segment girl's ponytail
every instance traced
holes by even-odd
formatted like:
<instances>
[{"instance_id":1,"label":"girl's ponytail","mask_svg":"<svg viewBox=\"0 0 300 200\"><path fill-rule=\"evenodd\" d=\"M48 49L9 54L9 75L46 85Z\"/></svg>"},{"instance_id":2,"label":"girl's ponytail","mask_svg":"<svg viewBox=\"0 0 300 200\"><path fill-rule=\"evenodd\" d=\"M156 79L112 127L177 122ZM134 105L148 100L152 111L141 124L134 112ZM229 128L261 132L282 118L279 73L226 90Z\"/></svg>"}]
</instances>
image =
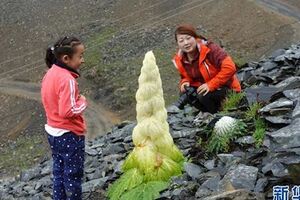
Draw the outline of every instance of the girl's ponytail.
<instances>
[{"instance_id":1,"label":"girl's ponytail","mask_svg":"<svg viewBox=\"0 0 300 200\"><path fill-rule=\"evenodd\" d=\"M46 64L48 67L49 68L53 67L52 66L56 61L56 59L54 53L54 47L48 47L46 50L46 55L45 60Z\"/></svg>"}]
</instances>

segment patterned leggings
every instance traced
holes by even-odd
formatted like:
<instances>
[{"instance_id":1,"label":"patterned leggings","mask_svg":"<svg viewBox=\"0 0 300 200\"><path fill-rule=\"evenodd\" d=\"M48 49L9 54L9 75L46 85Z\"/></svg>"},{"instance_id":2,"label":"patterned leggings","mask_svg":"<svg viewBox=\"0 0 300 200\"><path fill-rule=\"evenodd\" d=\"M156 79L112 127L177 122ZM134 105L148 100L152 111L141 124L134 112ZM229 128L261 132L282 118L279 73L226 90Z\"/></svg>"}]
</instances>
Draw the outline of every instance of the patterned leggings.
<instances>
[{"instance_id":1,"label":"patterned leggings","mask_svg":"<svg viewBox=\"0 0 300 200\"><path fill-rule=\"evenodd\" d=\"M84 136L78 136L71 132L62 134L62 136L54 137L48 134L48 140L52 151L53 165L53 200L76 200L82 199L82 188L81 186L84 168L85 138Z\"/></svg>"}]
</instances>

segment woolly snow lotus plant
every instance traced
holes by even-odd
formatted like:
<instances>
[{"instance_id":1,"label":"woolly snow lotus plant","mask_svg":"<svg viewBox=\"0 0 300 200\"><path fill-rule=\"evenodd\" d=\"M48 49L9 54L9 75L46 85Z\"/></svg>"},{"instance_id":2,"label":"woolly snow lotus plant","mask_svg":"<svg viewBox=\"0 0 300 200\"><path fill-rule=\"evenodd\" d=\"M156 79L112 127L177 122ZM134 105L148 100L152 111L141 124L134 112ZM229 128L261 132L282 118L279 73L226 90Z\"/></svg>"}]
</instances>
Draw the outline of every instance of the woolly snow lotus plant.
<instances>
[{"instance_id":1,"label":"woolly snow lotus plant","mask_svg":"<svg viewBox=\"0 0 300 200\"><path fill-rule=\"evenodd\" d=\"M223 116L222 118L217 121L214 127L214 130L215 134L219 135L220 136L224 135L228 135L229 132L233 131L236 125L237 121L237 120L231 117L227 116Z\"/></svg>"},{"instance_id":2,"label":"woolly snow lotus plant","mask_svg":"<svg viewBox=\"0 0 300 200\"><path fill-rule=\"evenodd\" d=\"M132 200L137 199L141 200L145 199L150 200L159 197L159 192L167 187L169 178L181 174L184 158L182 154L175 145L169 131L169 126L167 122L167 114L163 97L162 83L157 65L155 59L154 55L151 50L145 56L138 81L139 85L136 95L137 124L133 131L132 138L135 146L133 150L128 156L122 166L123 174L109 189L108 194L111 200L120 199L125 199Z\"/></svg>"},{"instance_id":3,"label":"woolly snow lotus plant","mask_svg":"<svg viewBox=\"0 0 300 200\"><path fill-rule=\"evenodd\" d=\"M229 144L231 140L235 140L238 137L244 135L246 126L247 125L243 122L234 118L227 116L223 116L222 118L217 121L212 132L212 134L209 141L208 147L208 151L217 153L222 151L223 152L227 152L229 149Z\"/></svg>"}]
</instances>

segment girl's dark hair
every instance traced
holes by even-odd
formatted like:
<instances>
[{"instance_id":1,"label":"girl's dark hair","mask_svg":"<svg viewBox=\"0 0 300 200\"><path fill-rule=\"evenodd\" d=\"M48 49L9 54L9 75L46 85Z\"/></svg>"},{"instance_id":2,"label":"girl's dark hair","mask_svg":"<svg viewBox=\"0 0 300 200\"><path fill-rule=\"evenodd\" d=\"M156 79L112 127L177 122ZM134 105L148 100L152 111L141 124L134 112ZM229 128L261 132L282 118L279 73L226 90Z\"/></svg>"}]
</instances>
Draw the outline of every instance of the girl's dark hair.
<instances>
[{"instance_id":1,"label":"girl's dark hair","mask_svg":"<svg viewBox=\"0 0 300 200\"><path fill-rule=\"evenodd\" d=\"M199 34L197 34L196 30L193 25L189 24L182 24L178 26L175 31L175 39L177 43L177 35L180 34L186 34L191 36L197 39L199 39L208 40L205 37Z\"/></svg>"},{"instance_id":2,"label":"girl's dark hair","mask_svg":"<svg viewBox=\"0 0 300 200\"><path fill-rule=\"evenodd\" d=\"M56 61L60 60L63 55L67 55L70 57L72 57L75 52L75 47L83 43L76 37L70 37L66 36L61 38L54 44L54 45L47 48L46 53L45 61L49 69L50 68L51 68L54 63L56 63Z\"/></svg>"}]
</instances>

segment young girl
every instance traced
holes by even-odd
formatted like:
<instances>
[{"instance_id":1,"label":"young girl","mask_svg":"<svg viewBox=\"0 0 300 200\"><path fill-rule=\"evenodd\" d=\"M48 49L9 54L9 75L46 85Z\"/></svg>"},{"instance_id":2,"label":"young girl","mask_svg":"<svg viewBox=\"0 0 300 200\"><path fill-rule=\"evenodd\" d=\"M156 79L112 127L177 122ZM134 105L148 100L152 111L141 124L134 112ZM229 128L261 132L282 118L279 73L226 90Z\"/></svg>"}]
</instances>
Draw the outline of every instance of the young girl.
<instances>
[{"instance_id":1,"label":"young girl","mask_svg":"<svg viewBox=\"0 0 300 200\"><path fill-rule=\"evenodd\" d=\"M79 76L78 70L81 64L84 63L83 55L84 51L84 46L76 37L65 37L58 40L53 47L47 48L45 61L49 68L42 81L41 91L42 101L47 117L47 123L44 128L48 134L48 140L51 147L53 160L53 199L57 200L72 199L81 199L82 188L81 185L83 175L85 138L86 125L82 113L86 109L87 105L85 97L79 94L78 85L76 80Z\"/></svg>"},{"instance_id":2,"label":"young girl","mask_svg":"<svg viewBox=\"0 0 300 200\"><path fill-rule=\"evenodd\" d=\"M240 83L236 75L236 67L230 56L221 48L213 42L207 40L202 36L197 34L195 29L192 25L186 24L178 26L175 32L175 37L178 47L178 51L174 57L173 61L181 77L180 84L180 90L181 94L185 93L187 87L193 87L198 92L197 101L192 105L204 112L216 113L219 109L222 102L226 96L228 89L237 92L241 92L241 88Z\"/></svg>"}]
</instances>

